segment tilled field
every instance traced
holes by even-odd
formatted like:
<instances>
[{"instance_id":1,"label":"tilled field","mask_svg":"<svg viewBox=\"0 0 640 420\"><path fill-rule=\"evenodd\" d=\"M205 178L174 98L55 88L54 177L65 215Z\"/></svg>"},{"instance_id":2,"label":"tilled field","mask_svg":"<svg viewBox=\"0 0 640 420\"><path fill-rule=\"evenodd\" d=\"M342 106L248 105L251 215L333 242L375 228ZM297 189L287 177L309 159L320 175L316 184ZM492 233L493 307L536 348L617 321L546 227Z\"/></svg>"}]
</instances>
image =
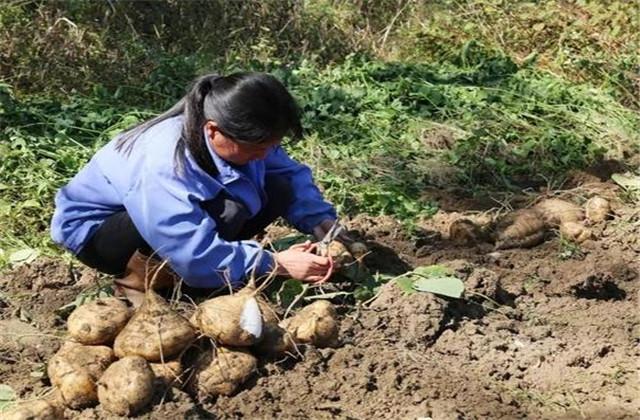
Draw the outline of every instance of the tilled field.
<instances>
[{"instance_id":1,"label":"tilled field","mask_svg":"<svg viewBox=\"0 0 640 420\"><path fill-rule=\"evenodd\" d=\"M640 293L640 211L616 199L617 191L611 183L593 183L565 193L574 196L595 191L615 201L613 220L592 227L596 238L572 248L555 236L531 249L494 250L491 244L456 245L448 239L447 226L458 217L482 215L470 206L443 205L443 211L424 224L419 235L408 237L396 222L385 218L360 217L350 222L373 251L365 259L370 269L397 275L416 265L442 264L451 268L465 283L465 299L446 299L423 293L405 294L392 282L382 287L376 298L360 306L341 306L341 345L334 349L305 349L303 361L285 360L264 363L235 396L219 398L214 402L198 406L187 393L174 388L140 417L145 418L437 418L637 418L640 413L638 355L640 332L638 308ZM55 310L75 299L76 295L93 283L93 273L55 261L40 260L0 275L0 382L11 386L23 400L45 395L51 390L43 368L61 343L66 323ZM78 411L66 410L68 418L113 418L97 407Z\"/></svg>"}]
</instances>

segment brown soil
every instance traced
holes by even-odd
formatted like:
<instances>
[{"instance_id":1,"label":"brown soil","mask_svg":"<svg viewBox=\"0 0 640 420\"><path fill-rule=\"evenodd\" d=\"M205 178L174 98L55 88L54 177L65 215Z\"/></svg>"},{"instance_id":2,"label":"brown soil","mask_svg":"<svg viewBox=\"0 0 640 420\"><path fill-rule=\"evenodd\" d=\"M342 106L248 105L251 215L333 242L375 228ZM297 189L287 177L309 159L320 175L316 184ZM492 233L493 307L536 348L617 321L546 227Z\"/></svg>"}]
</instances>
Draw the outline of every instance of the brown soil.
<instances>
[{"instance_id":1,"label":"brown soil","mask_svg":"<svg viewBox=\"0 0 640 420\"><path fill-rule=\"evenodd\" d=\"M578 247L563 244L556 236L535 248L495 251L491 244L460 246L448 241L448 224L461 217L486 218L486 203L468 199L462 208L450 209L425 222L418 231L410 235L393 219L360 217L349 222L373 250L365 261L372 270L397 275L412 267L437 263L449 266L465 281L465 299L445 299L424 293L404 294L391 282L381 288L376 299L360 307L341 306L341 345L334 349L303 349L304 360L296 361L289 359L262 363L255 375L236 395L202 405L196 404L187 394L174 388L161 403L140 416L144 418L434 418L637 418L640 413L638 353L640 342L640 320L637 313L640 293L640 213L630 205L615 201L615 219L593 227L597 238ZM4 336L0 343L0 381L11 386L25 399L46 393L50 386L41 369L62 341L64 321L54 310L72 301L87 286L90 273L52 260L42 260L0 275L0 327ZM583 201L595 191L615 199L615 186L597 183L573 189L564 194ZM111 418L98 408L65 412L71 418ZM534 201L537 197L521 198L508 204L517 207Z\"/></svg>"}]
</instances>

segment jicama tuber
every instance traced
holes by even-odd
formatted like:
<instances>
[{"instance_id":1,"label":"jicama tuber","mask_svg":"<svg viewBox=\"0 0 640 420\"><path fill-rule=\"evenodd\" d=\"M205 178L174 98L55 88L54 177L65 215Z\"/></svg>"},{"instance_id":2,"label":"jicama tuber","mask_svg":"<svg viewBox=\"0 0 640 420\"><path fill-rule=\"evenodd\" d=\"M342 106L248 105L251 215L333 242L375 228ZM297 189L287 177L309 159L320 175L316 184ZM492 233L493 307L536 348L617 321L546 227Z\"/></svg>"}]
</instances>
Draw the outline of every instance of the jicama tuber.
<instances>
[{"instance_id":1,"label":"jicama tuber","mask_svg":"<svg viewBox=\"0 0 640 420\"><path fill-rule=\"evenodd\" d=\"M253 350L256 354L268 356L277 356L294 351L295 347L290 335L279 325L280 320L275 309L267 300L258 295L258 302L263 318L263 333L261 339L253 346Z\"/></svg>"},{"instance_id":2,"label":"jicama tuber","mask_svg":"<svg viewBox=\"0 0 640 420\"><path fill-rule=\"evenodd\" d=\"M369 252L368 248L364 243L360 242L351 242L347 247L352 256L356 259L360 259Z\"/></svg>"},{"instance_id":3,"label":"jicama tuber","mask_svg":"<svg viewBox=\"0 0 640 420\"><path fill-rule=\"evenodd\" d=\"M567 222L578 222L584 220L584 213L579 206L571 202L565 200L554 198L550 198L542 201L535 205L535 209L539 211L546 225L551 228L557 228L561 224Z\"/></svg>"},{"instance_id":4,"label":"jicama tuber","mask_svg":"<svg viewBox=\"0 0 640 420\"><path fill-rule=\"evenodd\" d=\"M103 408L111 413L123 416L128 416L137 413L148 405L153 397L155 376L148 363L145 359L139 356L127 356L109 366L98 382L98 397Z\"/></svg>"},{"instance_id":5,"label":"jicama tuber","mask_svg":"<svg viewBox=\"0 0 640 420\"><path fill-rule=\"evenodd\" d=\"M259 355L272 356L279 356L288 353L293 353L295 350L295 344L291 335L283 328L277 324L265 324L262 338L253 348L254 352Z\"/></svg>"},{"instance_id":6,"label":"jicama tuber","mask_svg":"<svg viewBox=\"0 0 640 420\"><path fill-rule=\"evenodd\" d=\"M261 338L263 331L263 317L258 300L255 296L256 292L254 288L248 286L233 295L227 295L214 298L201 303L192 317L192 321L200 330L203 334L215 340L221 344L231 346L249 346L254 344Z\"/></svg>"},{"instance_id":7,"label":"jicama tuber","mask_svg":"<svg viewBox=\"0 0 640 420\"><path fill-rule=\"evenodd\" d=\"M327 248L328 256L332 258L334 263L338 267L342 267L351 263L355 260L351 253L348 249L342 242L336 241L332 241Z\"/></svg>"},{"instance_id":8,"label":"jicama tuber","mask_svg":"<svg viewBox=\"0 0 640 420\"><path fill-rule=\"evenodd\" d=\"M117 357L121 358L127 356L139 355L151 362L158 362L162 360L168 360L179 354L195 340L195 330L189 321L173 310L167 302L153 291L148 290L143 303L128 323L116 338L114 344L114 350Z\"/></svg>"},{"instance_id":9,"label":"jicama tuber","mask_svg":"<svg viewBox=\"0 0 640 420\"><path fill-rule=\"evenodd\" d=\"M592 233L590 229L582 224L577 222L565 222L560 225L560 232L563 237L577 243L581 243L588 239L592 238Z\"/></svg>"},{"instance_id":10,"label":"jicama tuber","mask_svg":"<svg viewBox=\"0 0 640 420\"><path fill-rule=\"evenodd\" d=\"M610 217L611 211L611 207L609 201L601 197L595 196L588 200L585 204L585 208L586 216L589 221L594 223L598 223L604 221Z\"/></svg>"},{"instance_id":11,"label":"jicama tuber","mask_svg":"<svg viewBox=\"0 0 640 420\"><path fill-rule=\"evenodd\" d=\"M522 247L523 248L531 247L539 244L544 241L545 229L545 224L541 214L536 209L521 209L508 214L498 221L495 227L494 232L495 245L496 249L505 249Z\"/></svg>"},{"instance_id":12,"label":"jicama tuber","mask_svg":"<svg viewBox=\"0 0 640 420\"><path fill-rule=\"evenodd\" d=\"M72 312L68 319L67 324L69 335L76 341L83 344L90 345L106 344L111 343L126 324L130 317L132 312L129 306L123 300L113 297L94 300L80 306Z\"/></svg>"},{"instance_id":13,"label":"jicama tuber","mask_svg":"<svg viewBox=\"0 0 640 420\"><path fill-rule=\"evenodd\" d=\"M67 341L56 354L50 360L48 366L48 375L52 384L59 389L61 398L65 405L75 409L95 404L98 400L97 395L96 382L107 368L115 359L113 352L108 346L87 346Z\"/></svg>"},{"instance_id":14,"label":"jicama tuber","mask_svg":"<svg viewBox=\"0 0 640 420\"><path fill-rule=\"evenodd\" d=\"M61 408L50 402L45 400L38 400L22 403L7 411L1 413L3 420L57 420L63 418L62 412Z\"/></svg>"},{"instance_id":15,"label":"jicama tuber","mask_svg":"<svg viewBox=\"0 0 640 420\"><path fill-rule=\"evenodd\" d=\"M295 343L308 344L312 344L317 347L332 347L338 344L338 334L339 326L335 309L331 303L327 301L321 300L313 303L300 310L296 315L281 322L280 326L290 334L292 339Z\"/></svg>"},{"instance_id":16,"label":"jicama tuber","mask_svg":"<svg viewBox=\"0 0 640 420\"><path fill-rule=\"evenodd\" d=\"M183 372L182 364L180 360L174 360L170 361L166 361L163 363L148 363L153 372L157 383L165 387L176 386L182 386L182 378L181 376Z\"/></svg>"},{"instance_id":17,"label":"jicama tuber","mask_svg":"<svg viewBox=\"0 0 640 420\"><path fill-rule=\"evenodd\" d=\"M200 354L194 365L194 370L193 375L189 384L189 388L201 402L217 395L230 395L243 383L248 379L257 366L257 359L251 354L245 350L220 347L202 354Z\"/></svg>"}]
</instances>

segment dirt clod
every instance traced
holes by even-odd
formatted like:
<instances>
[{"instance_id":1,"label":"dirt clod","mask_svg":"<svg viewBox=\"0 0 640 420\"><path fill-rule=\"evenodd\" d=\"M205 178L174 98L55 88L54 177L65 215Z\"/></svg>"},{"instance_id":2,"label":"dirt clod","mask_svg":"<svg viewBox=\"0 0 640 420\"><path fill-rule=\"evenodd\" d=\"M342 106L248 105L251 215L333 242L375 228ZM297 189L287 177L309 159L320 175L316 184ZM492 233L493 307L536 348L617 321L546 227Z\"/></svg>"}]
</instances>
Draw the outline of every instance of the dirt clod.
<instances>
[{"instance_id":1,"label":"dirt clod","mask_svg":"<svg viewBox=\"0 0 640 420\"><path fill-rule=\"evenodd\" d=\"M367 320L369 329L379 329L386 340L402 343L410 348L419 348L427 345L435 339L441 329L444 318L445 301L431 294L416 293L407 295L403 292L392 282L382 287L379 297L371 305L371 309L376 311L377 316Z\"/></svg>"},{"instance_id":2,"label":"dirt clod","mask_svg":"<svg viewBox=\"0 0 640 420\"><path fill-rule=\"evenodd\" d=\"M484 236L479 226L470 220L466 219L458 219L449 225L449 239L453 242L460 245L469 246L475 245L475 244L484 240Z\"/></svg>"},{"instance_id":3,"label":"dirt clod","mask_svg":"<svg viewBox=\"0 0 640 420\"><path fill-rule=\"evenodd\" d=\"M484 268L479 268L474 270L465 282L465 291L467 291L482 295L483 297L487 297L493 300L500 301L505 291L502 289L499 276L494 271Z\"/></svg>"}]
</instances>

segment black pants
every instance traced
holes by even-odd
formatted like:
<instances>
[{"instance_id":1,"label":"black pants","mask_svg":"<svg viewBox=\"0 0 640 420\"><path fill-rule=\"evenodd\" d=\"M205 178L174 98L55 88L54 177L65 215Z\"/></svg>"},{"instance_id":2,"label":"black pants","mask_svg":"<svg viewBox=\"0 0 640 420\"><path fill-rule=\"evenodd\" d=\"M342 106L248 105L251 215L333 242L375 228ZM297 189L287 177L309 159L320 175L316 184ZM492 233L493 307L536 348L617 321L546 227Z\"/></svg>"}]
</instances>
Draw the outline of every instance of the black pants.
<instances>
[{"instance_id":1,"label":"black pants","mask_svg":"<svg viewBox=\"0 0 640 420\"><path fill-rule=\"evenodd\" d=\"M254 217L249 219L249 214L244 205L223 191L215 198L201 204L204 209L216 222L219 235L227 241L249 239L262 231L277 218L285 214L293 198L292 189L289 180L283 176L273 175L265 178L265 190L267 197L267 205ZM120 211L108 217L91 237L78 255L78 259L85 264L102 272L118 276L122 275L131 256L138 250L146 255L151 255L153 251L140 234L126 211Z\"/></svg>"}]
</instances>

